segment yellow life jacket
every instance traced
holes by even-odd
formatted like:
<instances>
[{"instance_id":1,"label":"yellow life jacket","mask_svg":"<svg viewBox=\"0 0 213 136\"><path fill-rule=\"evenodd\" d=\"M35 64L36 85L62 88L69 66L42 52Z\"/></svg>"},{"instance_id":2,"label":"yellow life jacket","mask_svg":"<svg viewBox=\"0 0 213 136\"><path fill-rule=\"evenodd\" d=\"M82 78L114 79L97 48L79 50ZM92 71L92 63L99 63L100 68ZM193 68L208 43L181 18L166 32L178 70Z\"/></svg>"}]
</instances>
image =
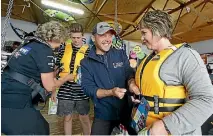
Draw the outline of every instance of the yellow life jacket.
<instances>
[{"instance_id":1,"label":"yellow life jacket","mask_svg":"<svg viewBox=\"0 0 213 136\"><path fill-rule=\"evenodd\" d=\"M70 74L70 63L72 59L72 55L73 51L71 43L66 43L65 50L63 56L61 60L62 65L63 63L63 68L64 68L62 72L59 73L60 78L61 77L64 77L69 74ZM89 46L87 45L83 45L78 51L76 54L76 56L74 64L74 69L72 74L74 75L74 81L78 80L76 78L77 74L77 70L80 65L80 61L85 57L85 54Z\"/></svg>"},{"instance_id":2,"label":"yellow life jacket","mask_svg":"<svg viewBox=\"0 0 213 136\"><path fill-rule=\"evenodd\" d=\"M149 56L148 56L142 61L137 70L135 78L137 86L139 87L142 94L148 101L150 106L150 110L148 114L148 119L147 117L146 124L148 128L153 122L154 122L163 118L163 117L168 115L175 110L185 103L186 93L185 87L181 85L179 86L174 86L166 85L161 79L159 75L161 66L166 59L176 50L182 47L183 45L184 44L179 44L173 46L169 49L162 50L161 52L157 54L150 60L148 62L145 66L146 67L143 66ZM144 67L143 72L141 72L143 67Z\"/></svg>"}]
</instances>

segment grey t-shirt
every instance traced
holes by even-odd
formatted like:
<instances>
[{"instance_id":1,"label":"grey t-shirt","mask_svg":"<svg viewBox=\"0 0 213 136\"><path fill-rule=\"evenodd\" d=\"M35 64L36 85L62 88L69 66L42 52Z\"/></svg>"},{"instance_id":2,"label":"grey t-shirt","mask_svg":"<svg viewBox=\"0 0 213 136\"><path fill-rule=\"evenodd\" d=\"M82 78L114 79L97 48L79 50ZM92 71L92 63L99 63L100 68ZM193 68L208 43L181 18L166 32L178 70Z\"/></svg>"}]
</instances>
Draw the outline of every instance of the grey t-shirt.
<instances>
[{"instance_id":1,"label":"grey t-shirt","mask_svg":"<svg viewBox=\"0 0 213 136\"><path fill-rule=\"evenodd\" d=\"M168 85L184 85L187 91L188 95L188 99L186 103L181 107L175 111L171 114L163 118L163 120L170 131L172 135L183 135L187 134L192 135L201 135L201 126L210 116L213 112L213 88L205 65L199 54L194 50L185 46L174 52L162 65L160 72L160 76L163 81Z\"/></svg>"}]
</instances>

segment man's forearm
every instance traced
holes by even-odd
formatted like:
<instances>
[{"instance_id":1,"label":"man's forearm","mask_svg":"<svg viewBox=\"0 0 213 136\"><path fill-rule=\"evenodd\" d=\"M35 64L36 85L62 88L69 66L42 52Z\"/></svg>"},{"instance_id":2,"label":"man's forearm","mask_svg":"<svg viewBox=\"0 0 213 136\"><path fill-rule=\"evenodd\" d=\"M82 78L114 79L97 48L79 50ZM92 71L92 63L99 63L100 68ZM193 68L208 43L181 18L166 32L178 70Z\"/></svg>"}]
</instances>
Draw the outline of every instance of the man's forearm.
<instances>
[{"instance_id":1,"label":"man's forearm","mask_svg":"<svg viewBox=\"0 0 213 136\"><path fill-rule=\"evenodd\" d=\"M97 98L101 98L106 97L113 96L113 92L112 89L106 90L108 89L98 89L96 94L97 96Z\"/></svg>"},{"instance_id":2,"label":"man's forearm","mask_svg":"<svg viewBox=\"0 0 213 136\"><path fill-rule=\"evenodd\" d=\"M66 78L60 78L59 80L55 79L55 81L56 87L60 87L62 85L66 82L67 82Z\"/></svg>"},{"instance_id":3,"label":"man's forearm","mask_svg":"<svg viewBox=\"0 0 213 136\"><path fill-rule=\"evenodd\" d=\"M128 81L128 85L129 89L130 92L136 94L136 95L140 95L142 93L139 91L142 91L138 89L140 88L137 86L134 78L130 78Z\"/></svg>"},{"instance_id":4,"label":"man's forearm","mask_svg":"<svg viewBox=\"0 0 213 136\"><path fill-rule=\"evenodd\" d=\"M134 78L130 78L128 81L128 86L130 86L130 84L134 83L134 85L135 83L136 85L135 80Z\"/></svg>"}]
</instances>

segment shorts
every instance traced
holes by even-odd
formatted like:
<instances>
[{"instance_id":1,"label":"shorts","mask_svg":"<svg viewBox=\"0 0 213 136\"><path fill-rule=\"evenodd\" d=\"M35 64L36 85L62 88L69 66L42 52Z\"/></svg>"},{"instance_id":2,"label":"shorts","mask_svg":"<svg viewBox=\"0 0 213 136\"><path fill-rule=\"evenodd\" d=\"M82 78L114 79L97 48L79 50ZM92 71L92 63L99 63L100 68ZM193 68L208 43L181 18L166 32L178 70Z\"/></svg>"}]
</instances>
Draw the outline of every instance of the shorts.
<instances>
[{"instance_id":1,"label":"shorts","mask_svg":"<svg viewBox=\"0 0 213 136\"><path fill-rule=\"evenodd\" d=\"M62 116L70 115L76 113L82 115L87 115L89 114L90 106L89 100L82 100L78 101L68 100L62 100L58 99L57 115Z\"/></svg>"}]
</instances>

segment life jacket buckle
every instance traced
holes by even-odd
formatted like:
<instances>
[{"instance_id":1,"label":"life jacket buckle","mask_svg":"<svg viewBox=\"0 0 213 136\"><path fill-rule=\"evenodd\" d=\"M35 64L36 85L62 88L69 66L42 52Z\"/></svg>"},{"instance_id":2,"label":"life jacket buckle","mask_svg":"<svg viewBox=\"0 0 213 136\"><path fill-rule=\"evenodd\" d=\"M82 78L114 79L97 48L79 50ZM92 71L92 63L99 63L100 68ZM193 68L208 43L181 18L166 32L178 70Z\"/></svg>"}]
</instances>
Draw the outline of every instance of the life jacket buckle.
<instances>
[{"instance_id":1,"label":"life jacket buckle","mask_svg":"<svg viewBox=\"0 0 213 136\"><path fill-rule=\"evenodd\" d=\"M159 96L155 95L153 96L154 100L154 114L159 114Z\"/></svg>"}]
</instances>

